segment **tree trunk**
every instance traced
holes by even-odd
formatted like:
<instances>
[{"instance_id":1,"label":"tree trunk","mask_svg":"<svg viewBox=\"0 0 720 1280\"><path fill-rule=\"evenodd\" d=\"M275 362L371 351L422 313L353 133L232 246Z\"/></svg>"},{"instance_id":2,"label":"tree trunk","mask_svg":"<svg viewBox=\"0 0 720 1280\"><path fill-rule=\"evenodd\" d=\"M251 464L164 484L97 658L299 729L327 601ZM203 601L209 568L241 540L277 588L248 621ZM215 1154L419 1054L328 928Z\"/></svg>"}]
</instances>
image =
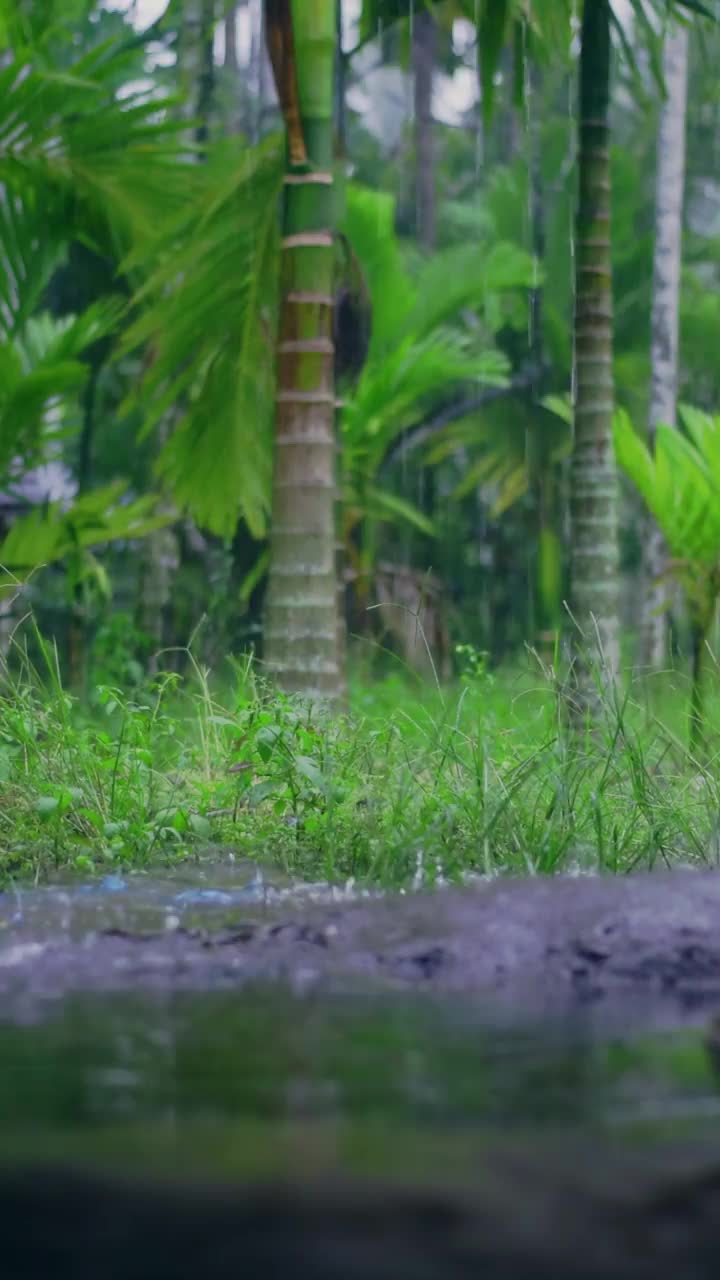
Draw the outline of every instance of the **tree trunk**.
<instances>
[{"instance_id":1,"label":"tree trunk","mask_svg":"<svg viewBox=\"0 0 720 1280\"><path fill-rule=\"evenodd\" d=\"M284 689L317 700L337 699L342 686L338 647L338 601L335 551L336 453L334 426L335 399L332 331L334 271L333 204L333 115L335 39L335 0L267 0L267 27L271 58L288 132L288 147L282 252L275 453L270 561L264 639L266 669Z\"/></svg>"},{"instance_id":2,"label":"tree trunk","mask_svg":"<svg viewBox=\"0 0 720 1280\"><path fill-rule=\"evenodd\" d=\"M234 3L229 8L224 19L224 54L223 65L225 69L238 74L239 68L237 49L237 20L238 4Z\"/></svg>"},{"instance_id":3,"label":"tree trunk","mask_svg":"<svg viewBox=\"0 0 720 1280\"><path fill-rule=\"evenodd\" d=\"M184 118L194 120L197 112L198 92L202 72L203 50L203 0L183 0L177 47L177 69L180 89L184 96L181 113Z\"/></svg>"},{"instance_id":4,"label":"tree trunk","mask_svg":"<svg viewBox=\"0 0 720 1280\"><path fill-rule=\"evenodd\" d=\"M654 264L653 277L651 370L651 393L649 415L649 444L653 448L657 424L675 425L677 395L680 279L682 259L682 224L685 171L685 145L687 93L688 34L686 28L677 24L666 33L664 51L664 76L667 98L661 107L657 143ZM644 593L641 629L641 660L643 667L656 670L662 667L666 658L667 616L664 608L666 592L659 580L666 560L664 541L657 523L651 517L647 519L644 546Z\"/></svg>"},{"instance_id":5,"label":"tree trunk","mask_svg":"<svg viewBox=\"0 0 720 1280\"><path fill-rule=\"evenodd\" d=\"M420 244L427 249L434 248L436 237L436 178L435 143L432 104L437 42L437 28L434 16L429 10L422 8L415 11L412 22L412 47L414 79L415 169L416 232Z\"/></svg>"},{"instance_id":6,"label":"tree trunk","mask_svg":"<svg viewBox=\"0 0 720 1280\"><path fill-rule=\"evenodd\" d=\"M173 633L173 592L180 564L180 549L177 531L173 524L150 532L143 541L140 570L140 588L137 615L138 628L148 637L152 644L148 667L153 674L157 671L160 654L163 648L175 640ZM158 428L158 451L163 449L171 433L170 418L168 414ZM158 505L158 510L163 514L178 514L171 499L165 494Z\"/></svg>"},{"instance_id":7,"label":"tree trunk","mask_svg":"<svg viewBox=\"0 0 720 1280\"><path fill-rule=\"evenodd\" d=\"M180 87L185 99L182 109L182 115L195 123L195 141L202 145L207 142L210 132L210 124L215 88L214 51L215 0L184 0L178 42L178 66Z\"/></svg>"},{"instance_id":8,"label":"tree trunk","mask_svg":"<svg viewBox=\"0 0 720 1280\"><path fill-rule=\"evenodd\" d=\"M612 292L610 233L609 97L611 44L609 0L586 0L583 11L580 64L579 199L577 226L574 340L574 441L570 474L571 566L571 610L573 625L572 711L575 723L598 711L602 690L611 688L619 665L617 497L617 478L613 447Z\"/></svg>"},{"instance_id":9,"label":"tree trunk","mask_svg":"<svg viewBox=\"0 0 720 1280\"><path fill-rule=\"evenodd\" d=\"M549 666L555 662L562 604L562 548L558 530L560 494L558 479L559 468L542 447L542 441L536 438L529 440L528 450L537 517L537 544L534 618L537 650L544 663ZM533 65L529 68L527 95L527 129L529 197L532 251L538 276L529 295L529 354L532 377L529 394L534 405L540 403L545 387L544 290L542 279L546 254L545 197L542 168L541 127L542 118L540 112L542 81L540 69ZM538 423L535 428L536 433L542 429Z\"/></svg>"},{"instance_id":10,"label":"tree trunk","mask_svg":"<svg viewBox=\"0 0 720 1280\"><path fill-rule=\"evenodd\" d=\"M200 69L197 94L197 109L198 123L196 131L196 140L199 145L206 145L210 139L211 125L216 85L214 51L215 13L215 0L203 0L202 15L200 62Z\"/></svg>"}]
</instances>

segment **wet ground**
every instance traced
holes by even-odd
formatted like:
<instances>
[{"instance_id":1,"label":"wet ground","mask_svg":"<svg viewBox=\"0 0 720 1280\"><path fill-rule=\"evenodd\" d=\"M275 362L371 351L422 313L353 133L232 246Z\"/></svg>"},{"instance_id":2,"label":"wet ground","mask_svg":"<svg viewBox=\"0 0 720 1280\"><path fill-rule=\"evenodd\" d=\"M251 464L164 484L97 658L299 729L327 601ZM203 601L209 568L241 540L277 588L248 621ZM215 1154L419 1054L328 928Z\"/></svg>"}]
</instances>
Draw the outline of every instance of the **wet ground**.
<instances>
[{"instance_id":1,"label":"wet ground","mask_svg":"<svg viewBox=\"0 0 720 1280\"><path fill-rule=\"evenodd\" d=\"M30 1017L33 1006L73 991L240 989L258 981L279 982L298 992L313 989L417 990L467 994L516 1018L540 1010L553 1017L595 1004L611 1018L634 1005L641 1020L676 1019L720 1007L720 875L713 873L669 873L620 878L500 879L457 889L349 900L343 892L322 886L267 885L252 867L211 867L164 878L110 876L91 885L68 885L0 896L0 999L4 1008Z\"/></svg>"},{"instance_id":2,"label":"wet ground","mask_svg":"<svg viewBox=\"0 0 720 1280\"><path fill-rule=\"evenodd\" d=\"M720 1244L720 1077L707 1026L720 1004L720 875L655 875L621 880L499 881L402 897L349 899L343 891L262 883L252 867L210 865L170 876L106 879L0 896L0 1219L4 1276L121 1280L290 1276L305 1280L453 1280L478 1275L517 1280L682 1280L716 1275Z\"/></svg>"}]
</instances>

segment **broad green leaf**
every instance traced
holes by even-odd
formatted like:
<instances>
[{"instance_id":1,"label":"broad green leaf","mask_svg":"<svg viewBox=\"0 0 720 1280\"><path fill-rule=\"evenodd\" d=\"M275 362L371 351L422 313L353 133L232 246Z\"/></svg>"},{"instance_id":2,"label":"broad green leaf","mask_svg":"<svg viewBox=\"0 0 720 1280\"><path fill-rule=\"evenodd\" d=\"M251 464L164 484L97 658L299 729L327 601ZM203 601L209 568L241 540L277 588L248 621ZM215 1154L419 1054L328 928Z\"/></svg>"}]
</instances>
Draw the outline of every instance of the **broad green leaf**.
<instances>
[{"instance_id":1,"label":"broad green leaf","mask_svg":"<svg viewBox=\"0 0 720 1280\"><path fill-rule=\"evenodd\" d=\"M298 773L319 790L324 790L326 785L326 780L322 771L312 758L302 755L298 755L293 758L293 762L296 772Z\"/></svg>"}]
</instances>

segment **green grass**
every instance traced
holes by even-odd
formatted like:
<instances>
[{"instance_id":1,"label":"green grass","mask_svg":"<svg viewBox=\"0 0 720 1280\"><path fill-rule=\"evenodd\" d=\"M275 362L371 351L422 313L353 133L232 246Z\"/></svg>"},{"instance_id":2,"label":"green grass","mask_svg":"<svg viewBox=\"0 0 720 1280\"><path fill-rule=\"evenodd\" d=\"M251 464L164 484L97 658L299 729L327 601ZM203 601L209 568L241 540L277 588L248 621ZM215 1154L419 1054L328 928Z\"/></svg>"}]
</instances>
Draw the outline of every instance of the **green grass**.
<instances>
[{"instance_id":1,"label":"green grass","mask_svg":"<svg viewBox=\"0 0 720 1280\"><path fill-rule=\"evenodd\" d=\"M162 675L131 693L104 686L94 688L90 707L80 707L63 689L52 648L41 646L41 670L18 649L11 673L0 670L0 879L28 881L71 869L81 874L205 856L212 847L231 846L237 857L254 857L299 877L395 887L494 872L624 871L666 863L716 861L720 807L715 755L700 763L687 753L687 688L678 672L630 689L621 704L608 706L596 733L579 740L562 732L553 684L530 658L514 670L488 673L477 656L466 652L467 672L455 686L441 691L400 675L372 683L357 676L351 684L349 715L329 720L265 689L248 662L232 666L232 679L215 683L196 665L188 680ZM709 689L710 743L720 741L720 699Z\"/></svg>"}]
</instances>

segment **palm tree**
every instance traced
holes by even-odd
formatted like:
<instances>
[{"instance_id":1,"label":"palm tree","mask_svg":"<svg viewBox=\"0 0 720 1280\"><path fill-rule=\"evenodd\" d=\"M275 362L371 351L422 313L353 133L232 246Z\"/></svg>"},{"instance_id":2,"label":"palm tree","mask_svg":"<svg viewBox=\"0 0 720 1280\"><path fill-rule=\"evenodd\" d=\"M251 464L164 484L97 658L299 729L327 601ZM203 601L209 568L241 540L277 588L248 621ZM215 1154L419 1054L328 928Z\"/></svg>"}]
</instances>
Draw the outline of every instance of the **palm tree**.
<instances>
[{"instance_id":1,"label":"palm tree","mask_svg":"<svg viewBox=\"0 0 720 1280\"><path fill-rule=\"evenodd\" d=\"M687 100L688 31L684 25L673 24L665 34L663 66L666 96L661 106L657 140L654 265L653 276L651 371L651 391L648 438L652 449L658 423L675 425L678 365L680 278L682 262L682 221L685 178L685 128ZM652 518L648 524L644 547L645 596L643 603L641 658L642 666L654 671L662 666L666 655L666 634L665 593L661 580L665 557L662 533Z\"/></svg>"},{"instance_id":2,"label":"palm tree","mask_svg":"<svg viewBox=\"0 0 720 1280\"><path fill-rule=\"evenodd\" d=\"M268 44L287 135L281 274L270 564L264 635L264 656L267 669L284 689L315 699L335 699L339 695L342 677L338 649L338 599L335 554L336 457L333 322L335 249L333 227L333 123L336 28L334 0L266 0Z\"/></svg>"},{"instance_id":3,"label":"palm tree","mask_svg":"<svg viewBox=\"0 0 720 1280\"><path fill-rule=\"evenodd\" d=\"M579 143L579 194L576 241L574 348L574 435L570 481L571 611L574 623L572 708L580 720L598 707L599 684L612 685L619 663L617 500L617 485L612 435L613 407L612 335L613 331L610 226L609 106L611 45L609 0L585 0L581 31Z\"/></svg>"},{"instance_id":4,"label":"palm tree","mask_svg":"<svg viewBox=\"0 0 720 1280\"><path fill-rule=\"evenodd\" d=\"M575 270L574 369L574 439L571 467L571 612L574 619L573 705L580 720L598 706L599 683L612 686L619 663L617 506L617 484L612 442L614 396L612 366L612 293L610 239L609 97L610 93L611 33L613 27L626 54L633 55L620 19L609 0L583 0L580 61L579 178ZM492 114L494 73L505 45L519 33L532 37L533 51L546 53L560 40L567 40L570 5L553 0L541 0L530 9L520 0L459 0L462 8L478 25L485 120ZM382 0L364 0L364 31L370 34L382 17L407 17L413 5ZM681 7L711 17L701 0L654 0L658 15ZM633 0L632 7L648 31L648 18L640 0Z\"/></svg>"}]
</instances>

